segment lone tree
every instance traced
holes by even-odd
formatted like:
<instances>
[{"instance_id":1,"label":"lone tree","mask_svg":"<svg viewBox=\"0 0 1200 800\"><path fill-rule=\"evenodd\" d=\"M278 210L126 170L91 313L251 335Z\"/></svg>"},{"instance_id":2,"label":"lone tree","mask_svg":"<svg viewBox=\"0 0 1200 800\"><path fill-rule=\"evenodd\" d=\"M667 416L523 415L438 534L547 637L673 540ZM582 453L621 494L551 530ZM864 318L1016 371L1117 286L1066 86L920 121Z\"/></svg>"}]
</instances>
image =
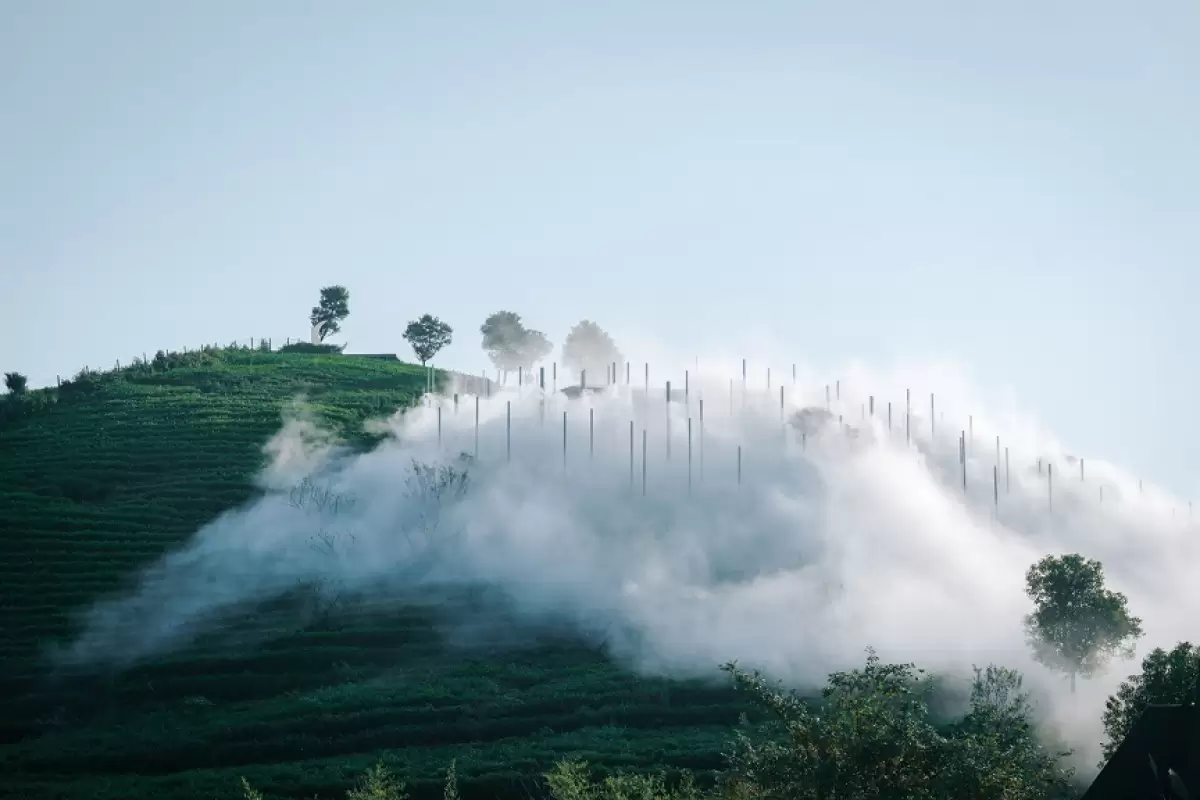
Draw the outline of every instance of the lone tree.
<instances>
[{"instance_id":1,"label":"lone tree","mask_svg":"<svg viewBox=\"0 0 1200 800\"><path fill-rule=\"evenodd\" d=\"M415 354L423 366L438 352L451 342L453 330L450 326L439 319L429 314L424 314L419 319L409 322L404 332L403 336L411 345Z\"/></svg>"},{"instance_id":2,"label":"lone tree","mask_svg":"<svg viewBox=\"0 0 1200 800\"><path fill-rule=\"evenodd\" d=\"M533 364L542 359L552 350L552 346L543 332L525 328L519 315L510 311L499 311L490 315L479 328L483 337L482 344L494 366L501 372L502 382L506 382L508 373L519 368L531 368Z\"/></svg>"},{"instance_id":3,"label":"lone tree","mask_svg":"<svg viewBox=\"0 0 1200 800\"><path fill-rule=\"evenodd\" d=\"M1117 692L1108 699L1103 717L1104 730L1108 739L1103 746L1104 761L1109 760L1149 704L1164 705L1194 703L1197 683L1200 679L1200 646L1194 646L1185 641L1179 643L1169 651L1157 647L1146 655L1142 662L1142 673L1131 676L1119 686Z\"/></svg>"},{"instance_id":4,"label":"lone tree","mask_svg":"<svg viewBox=\"0 0 1200 800\"><path fill-rule=\"evenodd\" d=\"M347 289L342 285L326 286L320 290L320 302L311 311L310 320L318 341L313 343L323 342L327 337L340 331L340 324L349 314L348 306L349 294Z\"/></svg>"},{"instance_id":5,"label":"lone tree","mask_svg":"<svg viewBox=\"0 0 1200 800\"><path fill-rule=\"evenodd\" d=\"M1090 677L1103 668L1115 654L1126 659L1132 657L1136 640L1142 635L1141 619L1129 615L1126 597L1120 593L1108 591L1104 585L1103 567L1099 561L1086 559L1077 553L1058 557L1048 556L1032 566L1026 574L1026 593L1034 601L1035 611L1025 618L1026 634L1036 660L1051 668L1064 672L1070 676L1072 694L1076 686L1076 676Z\"/></svg>"},{"instance_id":6,"label":"lone tree","mask_svg":"<svg viewBox=\"0 0 1200 800\"><path fill-rule=\"evenodd\" d=\"M27 377L19 372L9 372L4 374L4 380L5 386L9 393L14 396L19 396L25 394L27 387Z\"/></svg>"},{"instance_id":7,"label":"lone tree","mask_svg":"<svg viewBox=\"0 0 1200 800\"><path fill-rule=\"evenodd\" d=\"M607 370L612 364L623 360L622 354L609 334L596 323L585 319L576 324L569 332L563 344L562 355L564 365L577 371L587 371L597 376L602 369Z\"/></svg>"}]
</instances>

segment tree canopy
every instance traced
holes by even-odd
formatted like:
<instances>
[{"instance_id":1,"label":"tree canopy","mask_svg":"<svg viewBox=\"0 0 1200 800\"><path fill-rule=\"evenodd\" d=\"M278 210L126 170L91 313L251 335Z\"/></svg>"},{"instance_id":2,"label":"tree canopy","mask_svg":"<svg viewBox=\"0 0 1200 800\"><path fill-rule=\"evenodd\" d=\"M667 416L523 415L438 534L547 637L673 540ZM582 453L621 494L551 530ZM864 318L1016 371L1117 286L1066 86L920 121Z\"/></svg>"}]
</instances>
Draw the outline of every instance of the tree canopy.
<instances>
[{"instance_id":1,"label":"tree canopy","mask_svg":"<svg viewBox=\"0 0 1200 800\"><path fill-rule=\"evenodd\" d=\"M443 348L451 342L453 330L448 324L429 314L424 314L419 319L409 322L402 337L409 342L423 366Z\"/></svg>"},{"instance_id":2,"label":"tree canopy","mask_svg":"<svg viewBox=\"0 0 1200 800\"><path fill-rule=\"evenodd\" d=\"M1107 701L1103 717L1104 730L1107 740L1102 747L1105 761L1111 757L1149 704L1184 704L1193 702L1197 681L1200 677L1200 646L1194 646L1185 640L1168 651L1158 647L1150 651L1142 661L1142 673L1130 676Z\"/></svg>"},{"instance_id":3,"label":"tree canopy","mask_svg":"<svg viewBox=\"0 0 1200 800\"><path fill-rule=\"evenodd\" d=\"M519 368L529 369L554 349L544 333L524 327L520 315L510 311L498 311L489 316L479 328L483 337L482 346L492 362L504 375Z\"/></svg>"},{"instance_id":4,"label":"tree canopy","mask_svg":"<svg viewBox=\"0 0 1200 800\"><path fill-rule=\"evenodd\" d=\"M602 370L606 371L615 362L621 362L624 358L610 335L595 322L585 319L576 324L567 335L562 348L562 356L564 365L577 371L586 371L598 377Z\"/></svg>"},{"instance_id":5,"label":"tree canopy","mask_svg":"<svg viewBox=\"0 0 1200 800\"><path fill-rule=\"evenodd\" d=\"M1076 676L1090 677L1103 668L1114 655L1131 659L1136 639L1142 635L1141 620L1130 615L1125 595L1105 589L1103 567L1099 561L1086 559L1078 553L1060 556L1048 556L1030 567L1026 575L1026 593L1034 601L1035 610L1025 618L1026 633L1035 659L1049 667L1069 674L1074 692Z\"/></svg>"},{"instance_id":6,"label":"tree canopy","mask_svg":"<svg viewBox=\"0 0 1200 800\"><path fill-rule=\"evenodd\" d=\"M19 372L8 372L4 374L4 380L5 386L9 393L15 396L21 395L25 393L27 386L27 377Z\"/></svg>"},{"instance_id":7,"label":"tree canopy","mask_svg":"<svg viewBox=\"0 0 1200 800\"><path fill-rule=\"evenodd\" d=\"M1061 761L1067 753L1050 750L1041 743L1030 721L1031 709L1018 672L993 666L975 672L967 715L955 723L939 728L931 719L928 702L933 686L932 678L910 664L885 664L870 650L865 668L831 674L818 705L769 685L757 674L742 673L733 663L725 666L739 689L748 692L755 705L769 712L774 724L755 734L743 732L738 736L727 776L731 796L809 798L967 798L1042 799L1066 795L1072 773Z\"/></svg>"},{"instance_id":8,"label":"tree canopy","mask_svg":"<svg viewBox=\"0 0 1200 800\"><path fill-rule=\"evenodd\" d=\"M348 304L349 298L349 292L344 286L338 285L324 287L320 291L320 299L318 305L313 307L310 316L310 322L316 332L321 343L329 336L340 331L340 324L349 314Z\"/></svg>"}]
</instances>

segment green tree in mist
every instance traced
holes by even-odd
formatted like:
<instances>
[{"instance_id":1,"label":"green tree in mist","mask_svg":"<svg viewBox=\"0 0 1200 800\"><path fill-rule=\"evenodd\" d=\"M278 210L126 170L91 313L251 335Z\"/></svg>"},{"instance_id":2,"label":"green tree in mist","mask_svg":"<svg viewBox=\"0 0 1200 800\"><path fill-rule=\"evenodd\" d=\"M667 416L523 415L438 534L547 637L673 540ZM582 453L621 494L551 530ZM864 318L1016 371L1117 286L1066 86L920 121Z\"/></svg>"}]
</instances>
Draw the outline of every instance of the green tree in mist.
<instances>
[{"instance_id":1,"label":"green tree in mist","mask_svg":"<svg viewBox=\"0 0 1200 800\"><path fill-rule=\"evenodd\" d=\"M1072 772L1060 761L1067 753L1048 750L1040 741L1030 719L1031 710L1018 673L997 666L975 671L968 714L955 724L940 730L931 719L928 700L933 688L932 678L910 664L884 664L871 650L865 668L832 674L817 705L767 684L758 674L743 673L733 663L725 666L738 688L748 693L756 705L772 714L773 724L754 736L740 732L724 782L727 795L741 797L836 798L964 798L1016 800L1068 796Z\"/></svg>"},{"instance_id":2,"label":"green tree in mist","mask_svg":"<svg viewBox=\"0 0 1200 800\"><path fill-rule=\"evenodd\" d=\"M320 291L320 299L318 305L313 307L310 316L310 323L317 328L319 340L322 342L329 336L340 331L340 324L349 314L348 304L349 298L349 292L344 286L338 285L324 287Z\"/></svg>"},{"instance_id":3,"label":"green tree in mist","mask_svg":"<svg viewBox=\"0 0 1200 800\"><path fill-rule=\"evenodd\" d=\"M606 370L615 362L622 362L623 356L610 335L596 323L585 319L576 324L569 332L562 346L562 357L564 365L578 372L586 371L598 377L602 370Z\"/></svg>"},{"instance_id":4,"label":"green tree in mist","mask_svg":"<svg viewBox=\"0 0 1200 800\"><path fill-rule=\"evenodd\" d=\"M529 369L552 351L553 347L543 332L525 328L519 315L510 311L499 311L490 315L479 328L483 338L482 345L493 364L501 372L502 383L507 381L508 373L520 368Z\"/></svg>"},{"instance_id":5,"label":"green tree in mist","mask_svg":"<svg viewBox=\"0 0 1200 800\"><path fill-rule=\"evenodd\" d=\"M438 318L428 314L423 314L419 319L409 322L403 334L403 338L409 342L422 365L424 365L452 340L453 329Z\"/></svg>"},{"instance_id":6,"label":"green tree in mist","mask_svg":"<svg viewBox=\"0 0 1200 800\"><path fill-rule=\"evenodd\" d=\"M1103 567L1099 561L1086 559L1077 553L1057 557L1048 556L1030 567L1026 575L1026 593L1034 603L1034 611L1025 618L1026 633L1035 658L1040 663L1070 675L1071 692L1075 692L1076 676L1090 677L1105 667L1113 656L1132 658L1136 640L1142 635L1141 620L1129 614L1126 596L1105 589Z\"/></svg>"},{"instance_id":7,"label":"green tree in mist","mask_svg":"<svg viewBox=\"0 0 1200 800\"><path fill-rule=\"evenodd\" d=\"M1103 745L1104 761L1111 757L1149 704L1184 704L1194 702L1197 680L1200 680L1200 646L1194 646L1185 640L1168 651L1158 647L1151 651L1142 659L1142 673L1130 676L1107 701L1103 717L1104 730L1107 740Z\"/></svg>"},{"instance_id":8,"label":"green tree in mist","mask_svg":"<svg viewBox=\"0 0 1200 800\"><path fill-rule=\"evenodd\" d=\"M5 387L12 396L21 396L26 392L27 386L27 377L19 372L7 372L4 376Z\"/></svg>"}]
</instances>

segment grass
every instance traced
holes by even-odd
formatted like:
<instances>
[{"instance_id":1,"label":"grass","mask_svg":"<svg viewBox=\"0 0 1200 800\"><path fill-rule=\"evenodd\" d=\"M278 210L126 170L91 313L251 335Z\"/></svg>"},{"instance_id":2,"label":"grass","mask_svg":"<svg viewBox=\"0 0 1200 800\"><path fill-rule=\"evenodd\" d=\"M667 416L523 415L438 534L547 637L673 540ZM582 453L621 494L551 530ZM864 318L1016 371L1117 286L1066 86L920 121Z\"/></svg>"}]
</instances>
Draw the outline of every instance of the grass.
<instances>
[{"instance_id":1,"label":"grass","mask_svg":"<svg viewBox=\"0 0 1200 800\"><path fill-rule=\"evenodd\" d=\"M244 776L267 797L341 796L368 767L380 761L404 777L414 799L441 797L446 767L455 759L463 796L529 797L541 776L562 758L580 758L606 769L689 768L702 774L719 766L730 727L745 708L729 689L638 678L609 663L595 646L554 631L527 631L466 649L446 640L443 622L447 613L469 616L484 630L514 632L518 624L499 598L478 590L417 602L347 602L333 618L298 615L295 597L240 611L221 634L117 674L65 673L48 669L47 648L71 640L79 613L97 599L126 587L139 568L180 543L213 517L254 497L252 478L265 462L261 447L279 427L285 410L301 394L313 412L361 448L372 444L361 423L410 404L424 387L425 371L419 366L353 356L232 350L173 355L111 373L85 373L55 390L32 391L17 414L11 406L0 420L0 740L0 768L5 788L22 798L236 798Z\"/></svg>"}]
</instances>

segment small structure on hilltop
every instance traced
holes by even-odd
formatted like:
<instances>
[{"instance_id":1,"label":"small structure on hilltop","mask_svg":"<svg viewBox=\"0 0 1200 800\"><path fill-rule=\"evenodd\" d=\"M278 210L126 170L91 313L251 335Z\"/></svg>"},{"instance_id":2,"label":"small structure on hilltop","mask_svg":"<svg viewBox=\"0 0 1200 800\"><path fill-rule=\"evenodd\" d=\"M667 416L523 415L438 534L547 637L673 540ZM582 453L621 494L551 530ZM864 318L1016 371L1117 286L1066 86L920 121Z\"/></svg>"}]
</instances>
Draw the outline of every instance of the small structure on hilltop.
<instances>
[{"instance_id":1,"label":"small structure on hilltop","mask_svg":"<svg viewBox=\"0 0 1200 800\"><path fill-rule=\"evenodd\" d=\"M1200 675L1198 675L1192 704L1152 705L1146 709L1083 796L1082 800L1200 800Z\"/></svg>"}]
</instances>

